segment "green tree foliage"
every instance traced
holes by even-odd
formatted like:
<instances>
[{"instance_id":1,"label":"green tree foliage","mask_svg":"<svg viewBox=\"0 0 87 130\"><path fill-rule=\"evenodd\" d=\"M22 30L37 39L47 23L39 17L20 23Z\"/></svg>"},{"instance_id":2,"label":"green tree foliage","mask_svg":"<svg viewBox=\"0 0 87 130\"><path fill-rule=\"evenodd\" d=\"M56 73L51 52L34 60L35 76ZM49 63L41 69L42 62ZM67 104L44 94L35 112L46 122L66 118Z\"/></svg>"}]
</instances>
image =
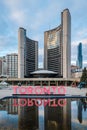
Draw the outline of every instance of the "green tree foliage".
<instances>
[{"instance_id":1,"label":"green tree foliage","mask_svg":"<svg viewBox=\"0 0 87 130\"><path fill-rule=\"evenodd\" d=\"M80 82L86 82L87 85L87 69L85 68L84 67L82 74L82 78L81 76Z\"/></svg>"}]
</instances>

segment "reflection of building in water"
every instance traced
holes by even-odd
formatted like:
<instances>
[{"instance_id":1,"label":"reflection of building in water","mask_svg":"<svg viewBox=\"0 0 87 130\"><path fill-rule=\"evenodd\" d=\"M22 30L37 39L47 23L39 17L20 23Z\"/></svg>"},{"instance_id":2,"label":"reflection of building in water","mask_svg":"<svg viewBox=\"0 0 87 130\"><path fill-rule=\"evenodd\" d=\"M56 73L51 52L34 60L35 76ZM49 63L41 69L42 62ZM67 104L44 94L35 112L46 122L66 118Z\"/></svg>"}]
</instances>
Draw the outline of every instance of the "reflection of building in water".
<instances>
[{"instance_id":1,"label":"reflection of building in water","mask_svg":"<svg viewBox=\"0 0 87 130\"><path fill-rule=\"evenodd\" d=\"M82 98L84 99L79 99L81 100L77 101L78 109L78 117L77 117L80 123L82 123L82 112L83 108L85 112L86 111L87 105L87 99L86 98Z\"/></svg>"},{"instance_id":2,"label":"reflection of building in water","mask_svg":"<svg viewBox=\"0 0 87 130\"><path fill-rule=\"evenodd\" d=\"M12 115L18 114L18 127L19 129L17 130L36 130L38 127L38 107L35 106L29 107L27 105L22 107L22 106L19 105L15 106L12 104L19 104L20 100L21 99L17 99L15 100L11 98L9 100L8 98L5 104L6 105L5 109L8 113L9 114L14 114Z\"/></svg>"},{"instance_id":3,"label":"reflection of building in water","mask_svg":"<svg viewBox=\"0 0 87 130\"><path fill-rule=\"evenodd\" d=\"M8 112L8 114L18 114L18 106L14 106L13 103L14 105L14 99L10 98L11 99L6 99L8 100L8 104L6 108ZM18 102L18 99L16 99L16 102Z\"/></svg>"},{"instance_id":4,"label":"reflection of building in water","mask_svg":"<svg viewBox=\"0 0 87 130\"><path fill-rule=\"evenodd\" d=\"M67 104L65 106L61 107L60 106L56 107L52 107L46 106L45 109L45 116L44 114L45 122L45 130L59 130L57 129L61 130L59 129L64 130L70 130L71 128L71 99L67 99Z\"/></svg>"},{"instance_id":5,"label":"reflection of building in water","mask_svg":"<svg viewBox=\"0 0 87 130\"><path fill-rule=\"evenodd\" d=\"M24 106L26 107L19 106L18 111L19 118L18 125L19 130L36 130L38 127L38 107L34 106L30 107L28 106Z\"/></svg>"},{"instance_id":6,"label":"reflection of building in water","mask_svg":"<svg viewBox=\"0 0 87 130\"><path fill-rule=\"evenodd\" d=\"M80 99L78 102L78 119L81 124L82 122L82 101Z\"/></svg>"}]
</instances>

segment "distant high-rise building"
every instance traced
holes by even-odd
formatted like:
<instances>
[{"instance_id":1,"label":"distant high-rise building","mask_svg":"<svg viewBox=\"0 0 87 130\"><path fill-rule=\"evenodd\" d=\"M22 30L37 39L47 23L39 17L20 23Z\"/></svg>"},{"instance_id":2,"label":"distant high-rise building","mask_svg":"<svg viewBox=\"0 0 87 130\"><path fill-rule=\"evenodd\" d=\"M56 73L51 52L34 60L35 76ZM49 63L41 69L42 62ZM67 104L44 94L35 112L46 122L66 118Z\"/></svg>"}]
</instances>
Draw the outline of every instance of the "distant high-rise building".
<instances>
[{"instance_id":1,"label":"distant high-rise building","mask_svg":"<svg viewBox=\"0 0 87 130\"><path fill-rule=\"evenodd\" d=\"M80 68L82 68L83 57L82 54L82 43L79 43L78 48L77 61L77 66Z\"/></svg>"},{"instance_id":2,"label":"distant high-rise building","mask_svg":"<svg viewBox=\"0 0 87 130\"><path fill-rule=\"evenodd\" d=\"M2 74L2 58L0 58L0 77Z\"/></svg>"},{"instance_id":3,"label":"distant high-rise building","mask_svg":"<svg viewBox=\"0 0 87 130\"><path fill-rule=\"evenodd\" d=\"M2 59L2 75L5 76L7 75L7 67L6 56L3 56Z\"/></svg>"},{"instance_id":4,"label":"distant high-rise building","mask_svg":"<svg viewBox=\"0 0 87 130\"><path fill-rule=\"evenodd\" d=\"M50 70L58 73L58 77L69 78L71 74L71 17L70 13L68 9L65 9L61 14L61 22L60 26L57 27L51 30L45 31L44 36L44 69Z\"/></svg>"},{"instance_id":5,"label":"distant high-rise building","mask_svg":"<svg viewBox=\"0 0 87 130\"><path fill-rule=\"evenodd\" d=\"M23 28L19 28L18 35L18 78L30 77L30 73L38 69L38 42L30 39L26 36L26 30Z\"/></svg>"},{"instance_id":6,"label":"distant high-rise building","mask_svg":"<svg viewBox=\"0 0 87 130\"><path fill-rule=\"evenodd\" d=\"M18 54L14 53L10 54L7 54L6 56L7 70L7 75L11 78L17 78L18 76Z\"/></svg>"},{"instance_id":7,"label":"distant high-rise building","mask_svg":"<svg viewBox=\"0 0 87 130\"><path fill-rule=\"evenodd\" d=\"M7 68L6 57L4 56L2 57L0 57L0 76L2 77L7 76Z\"/></svg>"}]
</instances>

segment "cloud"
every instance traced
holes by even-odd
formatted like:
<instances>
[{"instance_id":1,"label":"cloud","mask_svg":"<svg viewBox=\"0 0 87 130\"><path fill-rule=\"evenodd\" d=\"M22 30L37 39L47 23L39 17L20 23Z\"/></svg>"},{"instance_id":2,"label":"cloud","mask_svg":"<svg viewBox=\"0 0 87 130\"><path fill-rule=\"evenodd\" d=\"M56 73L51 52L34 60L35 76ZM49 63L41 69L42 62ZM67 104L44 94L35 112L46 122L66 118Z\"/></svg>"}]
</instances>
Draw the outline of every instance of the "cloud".
<instances>
[{"instance_id":1,"label":"cloud","mask_svg":"<svg viewBox=\"0 0 87 130\"><path fill-rule=\"evenodd\" d=\"M17 24L22 25L23 25L25 21L24 22L25 16L25 12L23 11L15 10L17 11L13 11L11 14L11 16L10 16L13 21L17 22Z\"/></svg>"},{"instance_id":2,"label":"cloud","mask_svg":"<svg viewBox=\"0 0 87 130\"><path fill-rule=\"evenodd\" d=\"M43 68L43 62L44 58L43 60L44 54L44 49L43 48L39 48L39 53L38 51L39 57L39 68Z\"/></svg>"},{"instance_id":3,"label":"cloud","mask_svg":"<svg viewBox=\"0 0 87 130\"><path fill-rule=\"evenodd\" d=\"M86 67L87 67L87 60L84 60L83 63L83 68ZM76 65L76 61L74 60L72 60L71 63L71 65Z\"/></svg>"},{"instance_id":4,"label":"cloud","mask_svg":"<svg viewBox=\"0 0 87 130\"><path fill-rule=\"evenodd\" d=\"M87 48L86 50L87 44L87 21L87 13L83 13L86 12L87 8L86 0L79 0L79 4L77 0L67 0L67 2L66 2L63 0L60 2L58 2L58 0L51 1L49 0L45 1L41 0L4 0L1 2L0 3L4 2L2 7L0 7L1 12L0 15L1 22L0 20L1 33L0 40L0 47L2 51L2 53L5 53L5 46L7 46L7 47L6 53L11 51L14 47L16 51L17 49L17 40L18 42L17 35L17 30L19 26L21 26L27 29L27 32L29 29L29 38L39 41L39 49L40 47L39 54L39 61L42 66L42 62L44 51L43 52L44 35L44 31L48 30L50 26L50 29L60 25L61 19L61 11L65 8L69 8L71 13L72 21L72 61L75 61L77 57L77 44L78 46L79 42L82 42L83 46L83 52L84 60L86 60L87 58Z\"/></svg>"},{"instance_id":5,"label":"cloud","mask_svg":"<svg viewBox=\"0 0 87 130\"><path fill-rule=\"evenodd\" d=\"M46 6L44 6L44 7L39 9L35 14L35 23L34 24L32 23L31 25L33 30L34 29L35 30L42 26L45 27L47 23L48 28L49 26L50 25L54 26L51 24L54 19L54 24L55 22L56 17L58 12L59 14L58 18L59 16L60 18L61 6L61 2L60 5L56 3L58 2L56 1L53 2L49 2L51 3ZM42 28L45 29L47 28ZM59 21L60 23L60 20Z\"/></svg>"},{"instance_id":6,"label":"cloud","mask_svg":"<svg viewBox=\"0 0 87 130\"><path fill-rule=\"evenodd\" d=\"M79 46L77 45L81 42L83 45L87 45L87 39L80 39L82 40L73 41L72 43L72 47L77 46Z\"/></svg>"},{"instance_id":7,"label":"cloud","mask_svg":"<svg viewBox=\"0 0 87 130\"><path fill-rule=\"evenodd\" d=\"M83 64L87 64L87 60L85 60L84 59ZM72 64L76 64L76 61L71 61Z\"/></svg>"},{"instance_id":8,"label":"cloud","mask_svg":"<svg viewBox=\"0 0 87 130\"><path fill-rule=\"evenodd\" d=\"M9 12L9 16L10 20L19 26L23 26L24 27L29 28L33 31L39 30L38 31L40 35L39 29L43 29L43 31L49 28L49 24L50 25L52 26L51 22L53 21L53 17L56 18L57 18L56 16L59 11L59 15L60 15L61 9L61 2L59 6L59 3L58 5L56 0L53 2L51 2L48 0L48 2L44 2L44 3L43 5L43 1L39 0L33 1L35 0L25 0L27 1L21 0L23 1L19 0L12 0L6 1L8 0L3 0L6 7L8 8ZM45 27L47 24L47 28ZM37 3L38 1L38 5Z\"/></svg>"},{"instance_id":9,"label":"cloud","mask_svg":"<svg viewBox=\"0 0 87 130\"><path fill-rule=\"evenodd\" d=\"M43 34L44 35L45 34L36 33L38 34L35 34L33 35L33 39L37 41L41 41L42 42L44 38ZM41 44L40 42L39 45ZM43 38L43 39L42 40L42 38Z\"/></svg>"},{"instance_id":10,"label":"cloud","mask_svg":"<svg viewBox=\"0 0 87 130\"><path fill-rule=\"evenodd\" d=\"M71 64L76 65L76 61L71 61Z\"/></svg>"},{"instance_id":11,"label":"cloud","mask_svg":"<svg viewBox=\"0 0 87 130\"><path fill-rule=\"evenodd\" d=\"M44 53L44 49L43 48L39 48L39 55L43 56Z\"/></svg>"},{"instance_id":12,"label":"cloud","mask_svg":"<svg viewBox=\"0 0 87 130\"><path fill-rule=\"evenodd\" d=\"M78 28L74 28L72 32L74 33L72 34L73 41L80 41L83 40L84 43L84 40L86 40L87 39L87 28L86 28L85 22L84 25L85 27L81 26L83 23L81 24L78 23L79 25L78 25ZM76 31L73 31L76 30ZM81 26L81 27L80 26ZM75 32L75 33L74 32Z\"/></svg>"},{"instance_id":13,"label":"cloud","mask_svg":"<svg viewBox=\"0 0 87 130\"><path fill-rule=\"evenodd\" d=\"M75 51L74 50L71 56L71 59L74 60L78 57L77 56ZM73 55L73 53L74 53L74 54Z\"/></svg>"},{"instance_id":14,"label":"cloud","mask_svg":"<svg viewBox=\"0 0 87 130\"><path fill-rule=\"evenodd\" d=\"M81 37L79 38L84 37L86 36L87 38L87 28L83 28L83 29L78 31L77 33L78 37Z\"/></svg>"},{"instance_id":15,"label":"cloud","mask_svg":"<svg viewBox=\"0 0 87 130\"><path fill-rule=\"evenodd\" d=\"M86 64L87 64L87 60L85 61L84 59L83 63Z\"/></svg>"},{"instance_id":16,"label":"cloud","mask_svg":"<svg viewBox=\"0 0 87 130\"><path fill-rule=\"evenodd\" d=\"M21 2L22 4L21 0L8 0L10 1L5 0L3 1L5 6L7 7L9 12L9 16L10 20L11 20L15 23L20 24L18 25L23 25L25 23L25 19L26 9L23 9L22 6Z\"/></svg>"},{"instance_id":17,"label":"cloud","mask_svg":"<svg viewBox=\"0 0 87 130\"><path fill-rule=\"evenodd\" d=\"M0 35L0 56L4 56L9 53L17 53L17 46L16 42L15 37L7 35L7 36Z\"/></svg>"},{"instance_id":18,"label":"cloud","mask_svg":"<svg viewBox=\"0 0 87 130\"><path fill-rule=\"evenodd\" d=\"M39 62L38 68L43 68L43 62Z\"/></svg>"}]
</instances>

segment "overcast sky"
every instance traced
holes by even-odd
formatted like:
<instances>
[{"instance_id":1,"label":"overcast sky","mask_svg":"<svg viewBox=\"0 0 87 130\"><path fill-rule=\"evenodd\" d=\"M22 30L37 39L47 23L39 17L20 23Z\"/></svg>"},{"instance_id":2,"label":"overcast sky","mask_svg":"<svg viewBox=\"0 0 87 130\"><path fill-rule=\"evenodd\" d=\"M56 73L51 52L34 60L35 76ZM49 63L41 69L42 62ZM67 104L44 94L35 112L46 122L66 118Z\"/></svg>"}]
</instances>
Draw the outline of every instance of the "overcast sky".
<instances>
[{"instance_id":1,"label":"overcast sky","mask_svg":"<svg viewBox=\"0 0 87 130\"><path fill-rule=\"evenodd\" d=\"M66 8L68 8L70 10L72 22L71 20L71 24L72 32L71 37L71 41L72 49L71 47L72 57L72 64L74 64L76 63L77 53L77 44L78 46L79 42L82 42L83 46L83 56L84 66L86 66L87 64L87 0L0 0L0 56L3 56L7 54L7 53L11 53L18 52L18 28L21 27L25 27L23 28L27 29L27 36L32 39L39 41L39 66L42 66L43 60L43 51L44 35L44 31L51 29L60 25L61 21L61 12Z\"/></svg>"}]
</instances>

